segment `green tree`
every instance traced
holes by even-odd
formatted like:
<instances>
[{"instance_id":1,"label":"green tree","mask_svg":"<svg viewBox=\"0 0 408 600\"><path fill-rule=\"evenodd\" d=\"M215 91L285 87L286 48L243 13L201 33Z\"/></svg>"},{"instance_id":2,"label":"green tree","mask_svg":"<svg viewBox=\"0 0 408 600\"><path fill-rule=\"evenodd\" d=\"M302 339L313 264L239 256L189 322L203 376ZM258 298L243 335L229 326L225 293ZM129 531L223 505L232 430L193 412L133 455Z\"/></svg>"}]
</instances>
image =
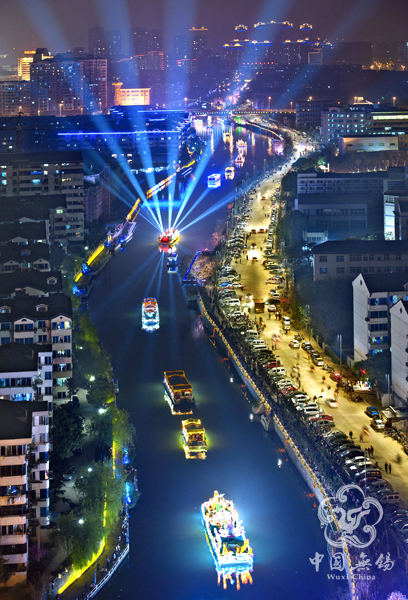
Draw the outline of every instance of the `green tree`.
<instances>
[{"instance_id":1,"label":"green tree","mask_svg":"<svg viewBox=\"0 0 408 600\"><path fill-rule=\"evenodd\" d=\"M374 385L381 393L387 393L388 387L387 375L389 376L391 372L391 354L389 350L385 350L369 357L363 361L356 362L353 367L354 371L360 379L364 379L368 378L372 385Z\"/></svg>"},{"instance_id":2,"label":"green tree","mask_svg":"<svg viewBox=\"0 0 408 600\"><path fill-rule=\"evenodd\" d=\"M111 403L115 400L116 389L116 385L112 380L105 377L99 377L89 384L89 389L87 395L87 402L95 406L101 407L104 405Z\"/></svg>"}]
</instances>

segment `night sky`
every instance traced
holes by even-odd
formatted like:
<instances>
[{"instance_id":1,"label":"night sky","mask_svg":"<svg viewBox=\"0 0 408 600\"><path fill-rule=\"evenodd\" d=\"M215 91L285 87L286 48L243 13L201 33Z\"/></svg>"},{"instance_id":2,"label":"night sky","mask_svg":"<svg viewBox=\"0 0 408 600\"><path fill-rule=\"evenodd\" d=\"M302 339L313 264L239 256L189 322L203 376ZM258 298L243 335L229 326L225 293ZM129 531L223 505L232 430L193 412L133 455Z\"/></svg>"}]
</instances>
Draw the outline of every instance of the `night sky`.
<instances>
[{"instance_id":1,"label":"night sky","mask_svg":"<svg viewBox=\"0 0 408 600\"><path fill-rule=\"evenodd\" d=\"M130 26L162 29L165 35L165 50L170 52L173 35L187 32L191 26L208 28L207 40L214 49L234 38L234 26L243 23L248 26L250 36L253 24L259 21L288 20L295 24L293 39L298 37L298 26L305 22L312 24L314 35L334 42L338 39L379 41L383 40L406 41L408 37L408 0L272 0L98 0L1 0L0 41L0 53L8 53L17 56L22 50L45 46L52 52L65 51L75 46L88 46L88 29L96 25L121 29L123 37L123 50L128 53L128 30ZM257 38L262 39L259 32Z\"/></svg>"}]
</instances>

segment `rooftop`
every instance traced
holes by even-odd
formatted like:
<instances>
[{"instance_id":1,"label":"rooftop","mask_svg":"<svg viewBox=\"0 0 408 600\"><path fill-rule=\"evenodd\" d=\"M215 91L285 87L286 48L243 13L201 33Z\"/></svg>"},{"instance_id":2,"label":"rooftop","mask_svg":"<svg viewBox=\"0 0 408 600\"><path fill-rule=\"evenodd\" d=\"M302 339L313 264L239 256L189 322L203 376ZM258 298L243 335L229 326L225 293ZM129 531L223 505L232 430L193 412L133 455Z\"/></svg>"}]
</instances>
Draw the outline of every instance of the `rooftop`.
<instances>
[{"instance_id":1,"label":"rooftop","mask_svg":"<svg viewBox=\"0 0 408 600\"><path fill-rule=\"evenodd\" d=\"M11 342L0 346L0 373L19 373L38 372L38 350L45 351L46 347L42 345L20 344L15 342Z\"/></svg>"},{"instance_id":2,"label":"rooftop","mask_svg":"<svg viewBox=\"0 0 408 600\"><path fill-rule=\"evenodd\" d=\"M49 220L50 216L50 212L60 207L66 209L66 196L62 194L58 195L39 195L32 196L13 196L0 198L0 218L2 223L10 222L24 218L28 218L37 221Z\"/></svg>"},{"instance_id":3,"label":"rooftop","mask_svg":"<svg viewBox=\"0 0 408 600\"><path fill-rule=\"evenodd\" d=\"M337 240L335 241L327 241L313 247L312 252L314 254L372 254L395 253L408 253L408 240L383 241L369 240Z\"/></svg>"},{"instance_id":4,"label":"rooftop","mask_svg":"<svg viewBox=\"0 0 408 600\"><path fill-rule=\"evenodd\" d=\"M0 278L0 298L6 298L13 295L22 295L27 293L27 288L37 290L43 295L56 293L62 291L62 279L60 271L52 271L42 272L36 269L28 269L20 270L21 269L8 273L2 274Z\"/></svg>"},{"instance_id":5,"label":"rooftop","mask_svg":"<svg viewBox=\"0 0 408 600\"><path fill-rule=\"evenodd\" d=\"M358 278L362 277L368 289L370 294L384 292L401 292L407 289L408 283L408 273L383 273L378 275L374 274L361 274L353 281L353 285Z\"/></svg>"},{"instance_id":6,"label":"rooftop","mask_svg":"<svg viewBox=\"0 0 408 600\"><path fill-rule=\"evenodd\" d=\"M8 322L27 317L25 318L36 320L49 320L61 315L72 319L72 312L71 299L62 293L56 293L44 298L40 298L33 296L17 296L14 298L3 300L0 299L0 309L10 308L10 312L0 312L0 322ZM41 307L41 310L37 310L37 307Z\"/></svg>"},{"instance_id":7,"label":"rooftop","mask_svg":"<svg viewBox=\"0 0 408 600\"><path fill-rule=\"evenodd\" d=\"M1 155L1 161L3 165L17 165L46 163L48 164L61 166L61 163L67 163L82 162L82 151L54 151L52 152L24 153L5 153Z\"/></svg>"},{"instance_id":8,"label":"rooftop","mask_svg":"<svg viewBox=\"0 0 408 600\"><path fill-rule=\"evenodd\" d=\"M345 205L363 205L372 204L373 200L379 195L368 193L364 194L358 193L352 193L348 194L342 193L311 193L307 194L298 194L298 206L304 205L315 204L324 205L328 204Z\"/></svg>"},{"instance_id":9,"label":"rooftop","mask_svg":"<svg viewBox=\"0 0 408 600\"><path fill-rule=\"evenodd\" d=\"M8 242L18 237L32 241L46 240L47 238L46 227L45 222L26 222L22 223L16 222L14 223L1 224L0 231L0 244Z\"/></svg>"},{"instance_id":10,"label":"rooftop","mask_svg":"<svg viewBox=\"0 0 408 600\"><path fill-rule=\"evenodd\" d=\"M2 418L0 420L0 441L2 442L8 440L31 439L32 435L31 426L31 415L23 405L28 404L25 402L12 402L5 400L0 400L0 414Z\"/></svg>"},{"instance_id":11,"label":"rooftop","mask_svg":"<svg viewBox=\"0 0 408 600\"><path fill-rule=\"evenodd\" d=\"M4 245L0 245L0 263L6 263L10 261L21 262L29 262L31 263L39 259L43 259L49 261L50 257L50 247L45 243L36 243L30 242L24 245L20 245L15 243L10 242Z\"/></svg>"}]
</instances>

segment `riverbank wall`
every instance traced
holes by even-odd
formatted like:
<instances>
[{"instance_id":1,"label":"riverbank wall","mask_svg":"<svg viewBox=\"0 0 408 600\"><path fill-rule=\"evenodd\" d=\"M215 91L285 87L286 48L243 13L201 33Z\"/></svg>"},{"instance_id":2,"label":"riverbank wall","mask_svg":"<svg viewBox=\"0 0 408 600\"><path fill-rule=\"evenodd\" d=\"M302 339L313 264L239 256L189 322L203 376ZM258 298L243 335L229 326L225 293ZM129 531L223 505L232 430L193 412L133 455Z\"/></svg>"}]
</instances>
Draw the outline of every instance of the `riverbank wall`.
<instances>
[{"instance_id":1,"label":"riverbank wall","mask_svg":"<svg viewBox=\"0 0 408 600\"><path fill-rule=\"evenodd\" d=\"M229 367L233 366L245 389L245 395L249 394L251 399L255 402L265 404L266 412L269 413L271 403L267 398L266 394L253 379L248 372L245 364L227 338L215 304L204 300L203 296L198 296L198 303L204 328L206 329L213 344L229 363ZM319 503L325 501L337 530L341 530L331 504L331 494L325 488L319 477L319 473L308 463L278 417L273 415L274 430L296 468ZM356 598L356 593L350 553L345 541L343 546L344 564L353 600Z\"/></svg>"}]
</instances>

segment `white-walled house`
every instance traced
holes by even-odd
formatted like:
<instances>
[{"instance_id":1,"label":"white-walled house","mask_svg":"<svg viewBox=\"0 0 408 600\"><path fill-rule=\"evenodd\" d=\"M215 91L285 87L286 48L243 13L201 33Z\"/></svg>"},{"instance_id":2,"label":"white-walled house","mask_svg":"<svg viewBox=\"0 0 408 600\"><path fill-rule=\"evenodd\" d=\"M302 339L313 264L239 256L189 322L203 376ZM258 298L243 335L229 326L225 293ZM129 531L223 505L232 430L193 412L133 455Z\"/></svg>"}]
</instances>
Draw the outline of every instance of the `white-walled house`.
<instances>
[{"instance_id":1,"label":"white-walled house","mask_svg":"<svg viewBox=\"0 0 408 600\"><path fill-rule=\"evenodd\" d=\"M408 300L408 274L399 273L372 275L360 274L353 282L353 325L354 347L354 360L359 361L390 348L391 339L390 332L390 317L389 310L400 300Z\"/></svg>"},{"instance_id":2,"label":"white-walled house","mask_svg":"<svg viewBox=\"0 0 408 600\"><path fill-rule=\"evenodd\" d=\"M406 405L408 401L408 302L405 300L401 300L390 309L391 321L391 378L394 398L398 405L402 404Z\"/></svg>"}]
</instances>

